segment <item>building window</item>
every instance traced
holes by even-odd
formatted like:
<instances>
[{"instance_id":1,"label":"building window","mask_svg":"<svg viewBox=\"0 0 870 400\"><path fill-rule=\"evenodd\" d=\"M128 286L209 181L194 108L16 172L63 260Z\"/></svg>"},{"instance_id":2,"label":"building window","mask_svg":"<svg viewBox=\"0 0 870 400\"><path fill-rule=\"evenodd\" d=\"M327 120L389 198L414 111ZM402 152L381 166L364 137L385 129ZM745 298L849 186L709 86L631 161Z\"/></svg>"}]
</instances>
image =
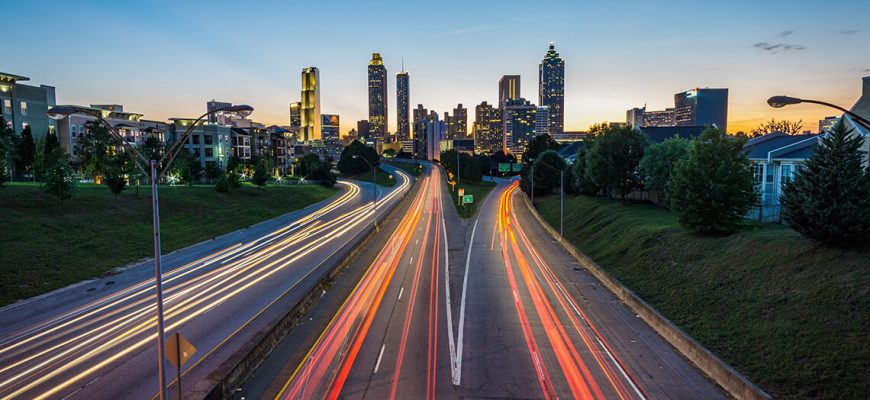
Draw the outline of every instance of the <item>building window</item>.
<instances>
[{"instance_id":1,"label":"building window","mask_svg":"<svg viewBox=\"0 0 870 400\"><path fill-rule=\"evenodd\" d=\"M195 148L194 151L194 156L197 158L201 157L200 156L200 150L199 148Z\"/></svg>"},{"instance_id":2,"label":"building window","mask_svg":"<svg viewBox=\"0 0 870 400\"><path fill-rule=\"evenodd\" d=\"M205 157L209 158L213 157L213 150L211 147L207 147L206 149L205 147Z\"/></svg>"},{"instance_id":3,"label":"building window","mask_svg":"<svg viewBox=\"0 0 870 400\"><path fill-rule=\"evenodd\" d=\"M4 99L3 102L3 109L5 114L11 114L12 112L11 100L7 99Z\"/></svg>"},{"instance_id":4,"label":"building window","mask_svg":"<svg viewBox=\"0 0 870 400\"><path fill-rule=\"evenodd\" d=\"M21 111L21 115L27 115L27 102L23 101L21 101L20 106Z\"/></svg>"},{"instance_id":5,"label":"building window","mask_svg":"<svg viewBox=\"0 0 870 400\"><path fill-rule=\"evenodd\" d=\"M198 135L192 135L192 144L199 144L200 142L200 136Z\"/></svg>"},{"instance_id":6,"label":"building window","mask_svg":"<svg viewBox=\"0 0 870 400\"><path fill-rule=\"evenodd\" d=\"M22 130L27 129L29 127L29 123L27 122L22 122Z\"/></svg>"},{"instance_id":7,"label":"building window","mask_svg":"<svg viewBox=\"0 0 870 400\"><path fill-rule=\"evenodd\" d=\"M74 125L71 125L70 128L70 133L72 138L75 138L76 136L76 132L77 132L76 128L78 128Z\"/></svg>"},{"instance_id":8,"label":"building window","mask_svg":"<svg viewBox=\"0 0 870 400\"><path fill-rule=\"evenodd\" d=\"M213 136L211 135L204 135L204 144L207 145L212 145L213 143Z\"/></svg>"},{"instance_id":9,"label":"building window","mask_svg":"<svg viewBox=\"0 0 870 400\"><path fill-rule=\"evenodd\" d=\"M781 183L783 186L790 182L794 179L795 170L795 166L792 164L783 164L781 167Z\"/></svg>"}]
</instances>

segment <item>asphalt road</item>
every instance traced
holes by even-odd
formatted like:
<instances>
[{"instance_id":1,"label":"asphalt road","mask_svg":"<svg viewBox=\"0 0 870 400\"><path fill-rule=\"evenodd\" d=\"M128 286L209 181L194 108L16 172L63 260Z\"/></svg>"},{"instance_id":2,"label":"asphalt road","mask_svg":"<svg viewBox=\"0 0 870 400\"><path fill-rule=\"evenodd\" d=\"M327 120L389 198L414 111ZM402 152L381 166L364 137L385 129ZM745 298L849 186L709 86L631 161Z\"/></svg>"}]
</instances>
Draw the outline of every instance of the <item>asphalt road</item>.
<instances>
[{"instance_id":1,"label":"asphalt road","mask_svg":"<svg viewBox=\"0 0 870 400\"><path fill-rule=\"evenodd\" d=\"M164 293L167 336L178 331L199 349L182 369L185 392L204 393L210 373L270 321L285 314L296 299L309 289L302 282L317 281L307 278L324 273L337 260L332 256L349 246L372 222L372 186L361 182L344 182L340 196L304 209L164 256ZM149 399L157 394L157 361L153 274L153 262L142 262L117 275L87 282L0 309L0 398L40 399L44 398L95 399ZM378 214L384 214L410 187L411 177L404 172L394 171L400 182L391 189L379 189ZM173 382L169 392L175 393L175 368L168 364L167 381Z\"/></svg>"},{"instance_id":2,"label":"asphalt road","mask_svg":"<svg viewBox=\"0 0 870 400\"><path fill-rule=\"evenodd\" d=\"M250 392L253 397L289 399L304 398L623 398L725 398L725 394L586 272L539 226L522 204L514 181L501 181L480 206L479 217L472 221L458 219L449 203L441 174L426 172L422 187L405 217L346 298L299 363L257 372L258 386L273 379L272 391Z\"/></svg>"}]
</instances>

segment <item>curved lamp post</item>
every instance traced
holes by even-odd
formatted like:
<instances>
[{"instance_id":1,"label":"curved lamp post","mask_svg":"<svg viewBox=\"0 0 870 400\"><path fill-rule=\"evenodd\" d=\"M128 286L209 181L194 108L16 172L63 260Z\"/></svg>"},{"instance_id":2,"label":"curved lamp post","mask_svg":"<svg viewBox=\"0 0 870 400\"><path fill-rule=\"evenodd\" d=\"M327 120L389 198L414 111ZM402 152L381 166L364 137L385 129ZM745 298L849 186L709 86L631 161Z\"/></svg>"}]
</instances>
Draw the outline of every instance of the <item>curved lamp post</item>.
<instances>
[{"instance_id":1,"label":"curved lamp post","mask_svg":"<svg viewBox=\"0 0 870 400\"><path fill-rule=\"evenodd\" d=\"M180 139L173 143L160 160L148 160L118 132L117 128L103 118L101 110L76 106L60 106L49 109L46 114L52 119L59 120L66 118L74 114L84 114L96 118L99 123L105 126L114 137L119 140L124 150L131 158L142 173L150 177L152 199L156 297L157 301L157 333L158 361L159 398L163 400L167 398L165 345L161 256L158 191L157 182L163 177L196 126L208 115L220 112L234 113L244 116L250 115L253 109L250 105L236 105L209 111L201 116L190 125ZM149 128L145 130L152 134L162 132L156 128ZM157 166L166 161L159 175ZM150 173L146 172L145 166L149 166Z\"/></svg>"},{"instance_id":2,"label":"curved lamp post","mask_svg":"<svg viewBox=\"0 0 870 400\"><path fill-rule=\"evenodd\" d=\"M779 95L777 96L770 97L767 102L772 108L781 108L790 105L805 103L809 103L822 105L839 110L853 119L867 129L870 130L870 121L844 108L827 102L815 100L797 98L788 96Z\"/></svg>"},{"instance_id":3,"label":"curved lamp post","mask_svg":"<svg viewBox=\"0 0 870 400\"><path fill-rule=\"evenodd\" d=\"M376 230L378 229L377 222L376 208L377 204L378 194L377 196L376 174L376 170L375 166L364 157L362 157L359 155L352 155L352 159L360 159L364 161L372 170L373 199L373 223Z\"/></svg>"}]
</instances>

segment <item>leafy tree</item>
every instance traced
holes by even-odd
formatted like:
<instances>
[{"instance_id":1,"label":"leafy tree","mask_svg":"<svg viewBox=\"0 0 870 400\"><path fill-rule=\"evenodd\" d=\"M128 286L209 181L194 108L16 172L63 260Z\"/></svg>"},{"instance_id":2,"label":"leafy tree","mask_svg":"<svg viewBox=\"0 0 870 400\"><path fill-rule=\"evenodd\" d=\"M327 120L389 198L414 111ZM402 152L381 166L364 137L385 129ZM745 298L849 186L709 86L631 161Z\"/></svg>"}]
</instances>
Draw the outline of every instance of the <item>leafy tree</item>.
<instances>
[{"instance_id":1,"label":"leafy tree","mask_svg":"<svg viewBox=\"0 0 870 400\"><path fill-rule=\"evenodd\" d=\"M222 174L215 183L214 187L217 192L224 193L231 191L229 180L226 174Z\"/></svg>"},{"instance_id":2,"label":"leafy tree","mask_svg":"<svg viewBox=\"0 0 870 400\"><path fill-rule=\"evenodd\" d=\"M790 135L795 135L800 134L803 127L802 119L796 122L785 120L778 121L774 119L770 119L772 120L761 123L753 132L755 137L770 133L777 132L781 132Z\"/></svg>"},{"instance_id":3,"label":"leafy tree","mask_svg":"<svg viewBox=\"0 0 870 400\"><path fill-rule=\"evenodd\" d=\"M745 140L730 138L718 129L712 127L704 130L699 138L695 139L689 147L688 158L677 162L668 188L672 208L677 212L679 222L685 227L695 232L709 234L731 233L737 230L745 215L757 199L750 162L742 149Z\"/></svg>"},{"instance_id":4,"label":"leafy tree","mask_svg":"<svg viewBox=\"0 0 870 400\"><path fill-rule=\"evenodd\" d=\"M170 170L173 175L178 177L183 182L188 185L192 185L199 179L202 174L202 168L200 162L190 151L183 147L182 147L172 164Z\"/></svg>"},{"instance_id":5,"label":"leafy tree","mask_svg":"<svg viewBox=\"0 0 870 400\"><path fill-rule=\"evenodd\" d=\"M127 179L122 170L120 166L115 166L117 167L110 168L106 175L104 182L108 186L110 190L115 196L117 206L119 196L127 186Z\"/></svg>"},{"instance_id":6,"label":"leafy tree","mask_svg":"<svg viewBox=\"0 0 870 400\"><path fill-rule=\"evenodd\" d=\"M229 172L241 173L244 168L244 161L239 157L234 155L229 158L226 167L226 171Z\"/></svg>"},{"instance_id":7,"label":"leafy tree","mask_svg":"<svg viewBox=\"0 0 870 400\"><path fill-rule=\"evenodd\" d=\"M320 184L326 187L333 187L336 183L336 177L332 170L331 164L328 162L320 162L312 172L310 175L311 179L319 180Z\"/></svg>"},{"instance_id":8,"label":"leafy tree","mask_svg":"<svg viewBox=\"0 0 870 400\"><path fill-rule=\"evenodd\" d=\"M62 214L64 201L73 198L76 192L76 182L74 176L73 169L71 168L68 154L62 153L55 161L48 171L44 185L44 191L59 200Z\"/></svg>"},{"instance_id":9,"label":"leafy tree","mask_svg":"<svg viewBox=\"0 0 870 400\"><path fill-rule=\"evenodd\" d=\"M652 144L645 149L643 158L641 160L639 166L646 188L652 191L662 192L666 192L668 183L671 177L675 163L680 160L685 159L688 155L690 140L675 136L660 143Z\"/></svg>"},{"instance_id":10,"label":"leafy tree","mask_svg":"<svg viewBox=\"0 0 870 400\"><path fill-rule=\"evenodd\" d=\"M482 179L482 174L479 162L473 157L465 153L459 152L459 166L460 172L459 177L463 181L471 183L479 183ZM457 177L457 152L454 148L440 153L440 159L441 165L448 171Z\"/></svg>"},{"instance_id":11,"label":"leafy tree","mask_svg":"<svg viewBox=\"0 0 870 400\"><path fill-rule=\"evenodd\" d=\"M10 159L12 158L15 140L14 130L7 124L4 118L0 115L0 186L9 178L9 173Z\"/></svg>"},{"instance_id":12,"label":"leafy tree","mask_svg":"<svg viewBox=\"0 0 870 400\"><path fill-rule=\"evenodd\" d=\"M265 186L268 181L269 177L269 173L267 167L264 162L258 162L255 166L252 177L252 182L261 189Z\"/></svg>"},{"instance_id":13,"label":"leafy tree","mask_svg":"<svg viewBox=\"0 0 870 400\"><path fill-rule=\"evenodd\" d=\"M310 153L305 155L301 158L297 159L297 174L306 178L311 179L316 179L312 177L315 170L319 167L321 162L319 156L316 154ZM370 168L366 167L366 171L370 171Z\"/></svg>"},{"instance_id":14,"label":"leafy tree","mask_svg":"<svg viewBox=\"0 0 870 400\"><path fill-rule=\"evenodd\" d=\"M60 143L59 142L57 133L53 129L48 129L50 130L46 133L44 146L43 149L43 155L51 155L54 151L56 149L60 147Z\"/></svg>"},{"instance_id":15,"label":"leafy tree","mask_svg":"<svg viewBox=\"0 0 870 400\"><path fill-rule=\"evenodd\" d=\"M342 174L349 175L353 175L372 170L366 162L367 161L372 165L377 166L380 158L374 148L367 146L356 139L343 149L340 156L337 164L337 168ZM358 155L358 159L353 157Z\"/></svg>"},{"instance_id":16,"label":"leafy tree","mask_svg":"<svg viewBox=\"0 0 870 400\"><path fill-rule=\"evenodd\" d=\"M594 140L589 140L578 151L576 159L571 168L571 172L572 186L575 192L580 194L593 195L597 194L601 189L601 187L595 184L588 176L586 172L587 156L591 148L594 144Z\"/></svg>"},{"instance_id":17,"label":"leafy tree","mask_svg":"<svg viewBox=\"0 0 870 400\"><path fill-rule=\"evenodd\" d=\"M29 125L22 130L21 136L17 141L16 156L17 168L23 171L28 172L32 171L33 166L36 156L36 144Z\"/></svg>"},{"instance_id":18,"label":"leafy tree","mask_svg":"<svg viewBox=\"0 0 870 400\"><path fill-rule=\"evenodd\" d=\"M560 170L567 170L568 165L558 152L554 150L548 150L539 154L533 163L534 181L534 186L535 194L546 194L551 192L560 185Z\"/></svg>"},{"instance_id":19,"label":"leafy tree","mask_svg":"<svg viewBox=\"0 0 870 400\"><path fill-rule=\"evenodd\" d=\"M558 150L559 144L548 134L542 134L531 139L528 144L522 155L522 159L523 167L521 173L521 182L520 186L523 191L529 193L531 188L530 180L528 174L531 170L532 162L542 153L549 150Z\"/></svg>"},{"instance_id":20,"label":"leafy tree","mask_svg":"<svg viewBox=\"0 0 870 400\"><path fill-rule=\"evenodd\" d=\"M219 179L222 173L221 169L214 163L207 163L204 172L205 177L208 181L213 183L217 179Z\"/></svg>"},{"instance_id":21,"label":"leafy tree","mask_svg":"<svg viewBox=\"0 0 870 400\"><path fill-rule=\"evenodd\" d=\"M862 169L862 155L860 149L863 139L858 135L852 135L850 130L840 121L831 129L830 134L823 138L817 147L812 157L807 160L794 180L785 185L781 198L783 218L792 228L806 237L834 246L843 246L864 243L870 238L870 170Z\"/></svg>"},{"instance_id":22,"label":"leafy tree","mask_svg":"<svg viewBox=\"0 0 870 400\"><path fill-rule=\"evenodd\" d=\"M585 164L584 171L586 178L596 186L606 189L610 194L617 193L625 204L627 194L641 185L640 174L638 168L646 143L645 137L638 131L630 127L618 126L607 126L602 133L594 139L594 145L590 147L584 157Z\"/></svg>"},{"instance_id":23,"label":"leafy tree","mask_svg":"<svg viewBox=\"0 0 870 400\"><path fill-rule=\"evenodd\" d=\"M109 160L114 155L116 147L120 145L118 141L104 125L93 122L89 122L87 125L86 133L81 137L79 155L82 172L85 175L94 177L95 180L105 174L109 167Z\"/></svg>"}]
</instances>

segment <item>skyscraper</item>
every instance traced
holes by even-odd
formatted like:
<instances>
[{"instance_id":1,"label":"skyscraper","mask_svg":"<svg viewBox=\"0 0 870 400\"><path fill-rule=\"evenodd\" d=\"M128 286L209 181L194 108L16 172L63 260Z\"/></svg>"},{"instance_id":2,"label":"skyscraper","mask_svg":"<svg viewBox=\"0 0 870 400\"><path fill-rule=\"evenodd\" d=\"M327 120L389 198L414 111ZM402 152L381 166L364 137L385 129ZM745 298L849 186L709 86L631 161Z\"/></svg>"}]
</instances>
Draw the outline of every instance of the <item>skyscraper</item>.
<instances>
[{"instance_id":1,"label":"skyscraper","mask_svg":"<svg viewBox=\"0 0 870 400\"><path fill-rule=\"evenodd\" d=\"M301 128L301 102L294 102L289 104L289 110L290 114L289 125L292 128Z\"/></svg>"},{"instance_id":2,"label":"skyscraper","mask_svg":"<svg viewBox=\"0 0 870 400\"><path fill-rule=\"evenodd\" d=\"M509 100L506 102L503 109L503 148L516 155L521 154L525 149L530 139L536 135L537 113L538 108L523 98Z\"/></svg>"},{"instance_id":3,"label":"skyscraper","mask_svg":"<svg viewBox=\"0 0 870 400\"><path fill-rule=\"evenodd\" d=\"M643 108L639 108L635 107L626 111L626 124L634 128L639 128L644 126L644 114L646 110L645 105Z\"/></svg>"},{"instance_id":4,"label":"skyscraper","mask_svg":"<svg viewBox=\"0 0 870 400\"><path fill-rule=\"evenodd\" d=\"M311 67L302 69L301 110L300 117L301 127L299 139L306 142L321 140L321 118L320 99L319 76L319 70L315 67Z\"/></svg>"},{"instance_id":5,"label":"skyscraper","mask_svg":"<svg viewBox=\"0 0 870 400\"><path fill-rule=\"evenodd\" d=\"M501 123L500 110L484 101L475 107L475 121L473 125L473 133L476 150L480 152L501 151L503 150L502 138L500 134L501 130Z\"/></svg>"},{"instance_id":6,"label":"skyscraper","mask_svg":"<svg viewBox=\"0 0 870 400\"><path fill-rule=\"evenodd\" d=\"M468 118L467 109L460 103L453 109L453 113L451 121L451 127L450 138L455 139L466 139L468 136Z\"/></svg>"},{"instance_id":7,"label":"skyscraper","mask_svg":"<svg viewBox=\"0 0 870 400\"><path fill-rule=\"evenodd\" d=\"M405 70L396 75L397 105L397 120L396 139L399 141L405 141L410 139L410 127L409 114L410 110L409 97L409 74Z\"/></svg>"},{"instance_id":8,"label":"skyscraper","mask_svg":"<svg viewBox=\"0 0 870 400\"><path fill-rule=\"evenodd\" d=\"M379 53L373 53L372 58L368 66L368 92L370 137L382 143L386 141L387 137L388 111L387 113L387 72L382 59Z\"/></svg>"},{"instance_id":9,"label":"skyscraper","mask_svg":"<svg viewBox=\"0 0 870 400\"><path fill-rule=\"evenodd\" d=\"M370 133L370 126L368 120L359 120L357 123L357 129L358 139L363 142L369 141Z\"/></svg>"},{"instance_id":10,"label":"skyscraper","mask_svg":"<svg viewBox=\"0 0 870 400\"><path fill-rule=\"evenodd\" d=\"M564 129L564 62L555 50L555 45L551 42L548 51L539 66L539 105L548 107L548 119L549 133L553 135L562 133Z\"/></svg>"},{"instance_id":11,"label":"skyscraper","mask_svg":"<svg viewBox=\"0 0 870 400\"><path fill-rule=\"evenodd\" d=\"M521 97L520 82L520 75L504 75L499 81L499 109L503 109L507 100L517 99Z\"/></svg>"},{"instance_id":12,"label":"skyscraper","mask_svg":"<svg viewBox=\"0 0 870 400\"><path fill-rule=\"evenodd\" d=\"M550 130L550 111L549 107L545 106L538 106L536 111L535 120L535 131L534 135L536 136L544 134L549 134L553 137L553 133Z\"/></svg>"},{"instance_id":13,"label":"skyscraper","mask_svg":"<svg viewBox=\"0 0 870 400\"><path fill-rule=\"evenodd\" d=\"M697 88L687 91L678 93L674 95L675 107L675 126L704 126L715 125L722 131L727 132L728 89Z\"/></svg>"}]
</instances>

